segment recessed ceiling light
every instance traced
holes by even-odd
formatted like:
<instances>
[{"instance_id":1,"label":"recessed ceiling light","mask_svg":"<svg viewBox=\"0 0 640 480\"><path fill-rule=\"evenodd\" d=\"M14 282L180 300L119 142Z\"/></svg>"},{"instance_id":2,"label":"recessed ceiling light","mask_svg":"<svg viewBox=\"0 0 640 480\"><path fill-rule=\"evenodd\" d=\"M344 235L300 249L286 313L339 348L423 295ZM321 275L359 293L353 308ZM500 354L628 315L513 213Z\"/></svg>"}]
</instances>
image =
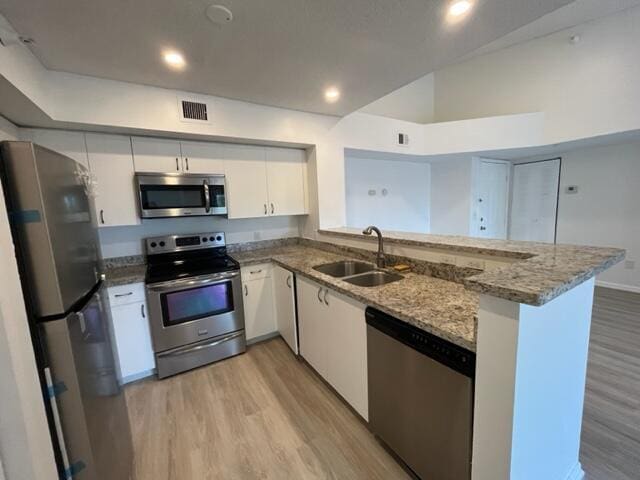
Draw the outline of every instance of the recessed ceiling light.
<instances>
[{"instance_id":1,"label":"recessed ceiling light","mask_svg":"<svg viewBox=\"0 0 640 480\"><path fill-rule=\"evenodd\" d=\"M335 87L331 87L327 89L326 89L324 94L325 98L326 101L330 103L335 103L340 97L340 91Z\"/></svg>"},{"instance_id":2,"label":"recessed ceiling light","mask_svg":"<svg viewBox=\"0 0 640 480\"><path fill-rule=\"evenodd\" d=\"M459 17L469 12L474 4L469 0L459 0L451 4L448 12L451 17Z\"/></svg>"},{"instance_id":3,"label":"recessed ceiling light","mask_svg":"<svg viewBox=\"0 0 640 480\"><path fill-rule=\"evenodd\" d=\"M163 58L166 63L170 67L174 69L182 69L186 66L186 62L182 54L176 51L165 51L163 54Z\"/></svg>"}]
</instances>

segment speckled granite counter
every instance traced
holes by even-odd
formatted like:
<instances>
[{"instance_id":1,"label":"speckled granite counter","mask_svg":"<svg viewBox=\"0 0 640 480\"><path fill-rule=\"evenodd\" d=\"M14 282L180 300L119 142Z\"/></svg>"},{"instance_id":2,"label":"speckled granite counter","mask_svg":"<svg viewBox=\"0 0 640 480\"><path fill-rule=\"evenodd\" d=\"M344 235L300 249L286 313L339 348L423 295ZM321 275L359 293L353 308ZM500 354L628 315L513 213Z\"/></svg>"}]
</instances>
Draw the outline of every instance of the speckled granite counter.
<instances>
[{"instance_id":1,"label":"speckled granite counter","mask_svg":"<svg viewBox=\"0 0 640 480\"><path fill-rule=\"evenodd\" d=\"M279 247L232 253L233 257L243 266L271 261L361 302L379 309L395 317L470 350L475 351L478 299L478 295L465 289L461 284L413 273L403 274L403 280L372 288L359 287L313 270L313 266L353 258L345 254L332 253L314 248L300 245L296 246Z\"/></svg>"},{"instance_id":2,"label":"speckled granite counter","mask_svg":"<svg viewBox=\"0 0 640 480\"><path fill-rule=\"evenodd\" d=\"M513 241L454 236L404 233L400 232L382 232L386 243L415 246L455 252L476 254L517 259L512 264L468 277L464 281L467 288L473 291L529 305L540 306L619 262L624 259L625 253L623 249ZM362 235L360 229L344 228L325 230L319 230L319 234L352 239L356 238L374 241L377 239Z\"/></svg>"},{"instance_id":3,"label":"speckled granite counter","mask_svg":"<svg viewBox=\"0 0 640 480\"><path fill-rule=\"evenodd\" d=\"M106 277L105 283L107 287L130 284L135 283L144 282L146 270L146 264L136 264L130 265L112 266L105 268L103 272Z\"/></svg>"}]
</instances>

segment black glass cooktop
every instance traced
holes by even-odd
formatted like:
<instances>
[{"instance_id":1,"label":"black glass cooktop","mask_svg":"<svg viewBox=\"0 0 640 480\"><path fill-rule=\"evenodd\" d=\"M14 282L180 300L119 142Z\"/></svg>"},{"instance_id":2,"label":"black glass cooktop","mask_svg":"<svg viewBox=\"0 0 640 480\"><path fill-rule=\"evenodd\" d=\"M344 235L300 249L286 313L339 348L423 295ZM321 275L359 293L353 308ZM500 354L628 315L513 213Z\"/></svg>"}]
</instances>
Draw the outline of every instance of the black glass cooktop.
<instances>
[{"instance_id":1,"label":"black glass cooktop","mask_svg":"<svg viewBox=\"0 0 640 480\"><path fill-rule=\"evenodd\" d=\"M227 255L226 248L213 248L194 251L184 252L177 252L162 254L148 255L147 260L146 283L156 283L185 278L212 274L235 270L239 270L239 265L234 259Z\"/></svg>"}]
</instances>

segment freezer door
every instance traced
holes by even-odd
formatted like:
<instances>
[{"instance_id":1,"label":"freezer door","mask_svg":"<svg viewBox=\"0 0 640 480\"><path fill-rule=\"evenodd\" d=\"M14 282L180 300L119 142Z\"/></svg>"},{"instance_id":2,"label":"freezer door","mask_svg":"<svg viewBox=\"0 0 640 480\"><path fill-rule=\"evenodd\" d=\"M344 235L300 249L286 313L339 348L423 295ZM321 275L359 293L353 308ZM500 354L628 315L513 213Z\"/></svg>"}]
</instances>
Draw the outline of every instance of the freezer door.
<instances>
[{"instance_id":1,"label":"freezer door","mask_svg":"<svg viewBox=\"0 0 640 480\"><path fill-rule=\"evenodd\" d=\"M51 379L49 391L53 405L59 419L56 423L61 430L57 435L61 438L68 462L67 467L74 480L126 480L130 478L132 455L131 433L124 394L117 377L114 353L112 346L107 311L104 307L107 301L101 288L88 302L82 310L63 319L41 323Z\"/></svg>"},{"instance_id":2,"label":"freezer door","mask_svg":"<svg viewBox=\"0 0 640 480\"><path fill-rule=\"evenodd\" d=\"M2 142L1 147L3 177L14 235L28 285L27 291L36 317L42 317L61 314L70 310L72 306L95 286L98 276L98 246L97 231L92 220L88 189L89 172L81 165L69 158L29 142Z\"/></svg>"}]
</instances>

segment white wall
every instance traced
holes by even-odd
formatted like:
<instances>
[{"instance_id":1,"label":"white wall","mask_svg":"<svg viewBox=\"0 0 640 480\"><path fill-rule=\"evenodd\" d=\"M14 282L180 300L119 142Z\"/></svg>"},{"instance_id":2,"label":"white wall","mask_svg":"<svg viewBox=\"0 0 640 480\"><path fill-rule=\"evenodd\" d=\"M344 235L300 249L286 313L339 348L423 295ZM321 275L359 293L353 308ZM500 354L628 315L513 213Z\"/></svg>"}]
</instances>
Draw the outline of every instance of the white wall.
<instances>
[{"instance_id":1,"label":"white wall","mask_svg":"<svg viewBox=\"0 0 640 480\"><path fill-rule=\"evenodd\" d=\"M228 220L222 217L201 217L170 219L159 219L143 220L143 224L136 226L110 227L99 229L99 234L102 254L104 258L144 254L143 239L147 237L171 234L184 234L217 231L225 231L227 244L300 236L300 217L292 216L265 218Z\"/></svg>"},{"instance_id":2,"label":"white wall","mask_svg":"<svg viewBox=\"0 0 640 480\"><path fill-rule=\"evenodd\" d=\"M346 216L347 226L362 228L373 224L382 229L426 233L430 231L429 221L430 201L430 165L423 161L384 160L348 157L345 158L346 192ZM373 196L369 194L370 190L376 192ZM384 196L383 189L388 193Z\"/></svg>"},{"instance_id":3,"label":"white wall","mask_svg":"<svg viewBox=\"0 0 640 480\"><path fill-rule=\"evenodd\" d=\"M435 72L435 121L443 121L528 112L545 112L545 140L550 143L620 131L637 129L640 122L640 63L638 59L638 45L640 41L640 7L638 7L557 33L476 58ZM582 40L574 45L569 42L569 36L579 34Z\"/></svg>"},{"instance_id":4,"label":"white wall","mask_svg":"<svg viewBox=\"0 0 640 480\"><path fill-rule=\"evenodd\" d=\"M472 176L473 159L470 155L462 157L436 161L431 164L431 233L449 235L470 235L471 212Z\"/></svg>"},{"instance_id":5,"label":"white wall","mask_svg":"<svg viewBox=\"0 0 640 480\"><path fill-rule=\"evenodd\" d=\"M2 189L0 184L0 273L0 355L0 455L4 472L9 480L50 480L57 477L53 455L36 367L13 246ZM18 136L16 127L0 117L0 140L16 140Z\"/></svg>"},{"instance_id":6,"label":"white wall","mask_svg":"<svg viewBox=\"0 0 640 480\"><path fill-rule=\"evenodd\" d=\"M572 151L562 155L562 164L558 219L558 242L602 246L620 247L627 249L627 261L636 261L635 269L625 269L625 263L620 263L598 276L598 281L633 288L640 292L640 143L627 143ZM578 194L568 194L564 191L568 185L578 185Z\"/></svg>"},{"instance_id":7,"label":"white wall","mask_svg":"<svg viewBox=\"0 0 640 480\"><path fill-rule=\"evenodd\" d=\"M360 112L365 113L418 123L429 123L433 121L434 113L434 74L429 74L396 90L360 109Z\"/></svg>"}]
</instances>

